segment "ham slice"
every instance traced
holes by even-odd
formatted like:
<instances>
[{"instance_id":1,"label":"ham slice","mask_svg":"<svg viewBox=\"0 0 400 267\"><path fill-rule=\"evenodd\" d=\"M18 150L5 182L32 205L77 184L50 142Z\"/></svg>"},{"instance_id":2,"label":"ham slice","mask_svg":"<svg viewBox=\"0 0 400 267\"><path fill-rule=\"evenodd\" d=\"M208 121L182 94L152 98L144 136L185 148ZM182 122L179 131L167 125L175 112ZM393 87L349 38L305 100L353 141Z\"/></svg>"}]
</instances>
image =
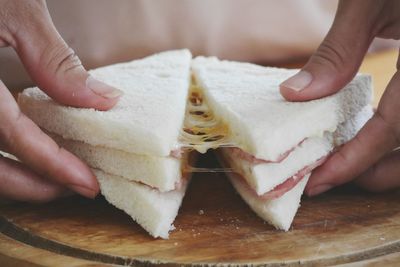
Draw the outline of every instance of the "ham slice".
<instances>
[{"instance_id":1,"label":"ham slice","mask_svg":"<svg viewBox=\"0 0 400 267\"><path fill-rule=\"evenodd\" d=\"M268 192L262 195L257 195L257 194L247 183L245 179L241 176L240 182L244 184L247 188L260 198L264 200L269 200L276 199L282 196L293 188L309 173L314 169L319 166L323 164L326 160L328 156L326 156L319 159L315 162L312 164L306 166L300 170L294 175L290 177L282 183L276 186L275 188Z\"/></svg>"},{"instance_id":2,"label":"ham slice","mask_svg":"<svg viewBox=\"0 0 400 267\"><path fill-rule=\"evenodd\" d=\"M177 148L175 149L170 152L170 156L177 159L181 159L184 152L185 151L181 148Z\"/></svg>"},{"instance_id":3,"label":"ham slice","mask_svg":"<svg viewBox=\"0 0 400 267\"><path fill-rule=\"evenodd\" d=\"M226 148L233 156L247 161L255 165L255 164L272 163L279 163L281 162L288 157L291 152L295 150L295 148L303 143L306 139L303 139L302 141L297 144L298 145L294 147L280 155L276 160L268 160L256 158L255 156L249 153L248 153L241 149L236 147L232 147Z\"/></svg>"}]
</instances>

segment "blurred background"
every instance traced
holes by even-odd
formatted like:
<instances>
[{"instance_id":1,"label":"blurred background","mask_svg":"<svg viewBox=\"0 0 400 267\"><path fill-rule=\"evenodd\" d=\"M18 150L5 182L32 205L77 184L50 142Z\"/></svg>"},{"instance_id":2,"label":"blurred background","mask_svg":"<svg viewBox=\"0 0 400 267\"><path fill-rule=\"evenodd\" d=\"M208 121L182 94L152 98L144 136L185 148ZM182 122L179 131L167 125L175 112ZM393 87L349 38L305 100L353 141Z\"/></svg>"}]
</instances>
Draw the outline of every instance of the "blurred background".
<instances>
[{"instance_id":1,"label":"blurred background","mask_svg":"<svg viewBox=\"0 0 400 267\"><path fill-rule=\"evenodd\" d=\"M194 55L216 56L225 59L254 62L265 65L293 67L300 67L318 46L329 29L334 17L337 1L311 0L306 1L290 0L275 1L271 0L171 0L167 1L147 0L121 0L117 1L99 0L68 0L47 0L48 8L55 24L61 35L78 55L87 69L142 57L160 51L181 48L189 48ZM18 90L33 85L15 53L11 48L2 48L0 52L0 77L10 89ZM393 49L400 46L396 41L376 39L371 47L370 52L384 54L386 68L379 67L379 62L364 64L362 69L368 72L371 68L380 71L379 75L390 77L394 71L397 56ZM381 84L386 83L382 78Z\"/></svg>"}]
</instances>

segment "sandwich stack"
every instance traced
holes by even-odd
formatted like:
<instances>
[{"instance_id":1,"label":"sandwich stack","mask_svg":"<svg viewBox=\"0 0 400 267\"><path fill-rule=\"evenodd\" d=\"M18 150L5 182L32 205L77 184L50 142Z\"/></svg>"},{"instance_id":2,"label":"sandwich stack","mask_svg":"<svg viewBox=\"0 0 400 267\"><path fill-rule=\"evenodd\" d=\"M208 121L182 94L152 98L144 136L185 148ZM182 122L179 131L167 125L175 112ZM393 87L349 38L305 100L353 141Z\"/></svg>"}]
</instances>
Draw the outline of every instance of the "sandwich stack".
<instances>
[{"instance_id":1,"label":"sandwich stack","mask_svg":"<svg viewBox=\"0 0 400 267\"><path fill-rule=\"evenodd\" d=\"M288 230L299 207L300 199L312 170L321 164L333 149L352 138L373 113L370 105L372 94L370 77L366 75L359 75L337 94L317 100L299 103L289 103L279 94L279 84L297 72L296 70L260 67L252 64L227 61L220 61L215 58L198 57L193 61L192 66L196 81L203 90L204 95L215 115L229 126L231 143L235 144L235 148L221 148L218 152L222 163L232 168L235 173L228 173L231 181L240 195L258 215L279 229Z\"/></svg>"},{"instance_id":2,"label":"sandwich stack","mask_svg":"<svg viewBox=\"0 0 400 267\"><path fill-rule=\"evenodd\" d=\"M94 77L124 91L120 101L112 110L104 112L60 106L37 88L26 89L19 97L19 103L23 112L44 129L62 146L74 153L92 167L100 183L101 192L109 202L127 213L154 237L167 238L182 201L188 182L187 163L187 148L203 152L210 148L215 148L222 165L235 171L227 174L233 185L241 196L258 215L279 229L288 230L298 209L302 193L312 170L321 164L334 149L354 136L371 115L371 81L369 76L359 75L337 94L322 99L299 103L290 103L284 100L279 92L279 84L296 71L201 57L193 59L187 50L160 53L140 60L105 67L90 71Z\"/></svg>"},{"instance_id":3,"label":"sandwich stack","mask_svg":"<svg viewBox=\"0 0 400 267\"><path fill-rule=\"evenodd\" d=\"M124 95L113 109L105 112L88 109L71 108L59 105L37 88L26 89L19 97L19 103L22 111L52 136L59 145L74 153L92 167L98 179L102 193L108 201L128 214L154 237L168 238L168 232L174 228L172 224L178 212L188 183L188 177L184 177L181 168L184 157L173 156L178 143L178 138L182 127L190 79L190 71L191 53L185 50L162 53L139 60L100 68L89 72L92 76L123 91Z\"/></svg>"}]
</instances>

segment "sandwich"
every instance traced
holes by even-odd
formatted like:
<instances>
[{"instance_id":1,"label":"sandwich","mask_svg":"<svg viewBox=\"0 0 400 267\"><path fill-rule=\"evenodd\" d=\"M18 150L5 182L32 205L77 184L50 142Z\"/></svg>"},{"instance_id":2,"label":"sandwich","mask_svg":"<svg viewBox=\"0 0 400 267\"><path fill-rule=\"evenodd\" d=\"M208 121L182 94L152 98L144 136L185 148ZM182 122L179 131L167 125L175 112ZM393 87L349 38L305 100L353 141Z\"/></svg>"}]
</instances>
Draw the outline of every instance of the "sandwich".
<instances>
[{"instance_id":1,"label":"sandwich","mask_svg":"<svg viewBox=\"0 0 400 267\"><path fill-rule=\"evenodd\" d=\"M233 185L244 200L259 216L279 229L288 230L299 207L300 199L312 170L323 163L327 156L338 146L351 139L362 126L372 116L372 109L370 105L372 94L370 77L366 75L359 75L338 93L318 100L298 103L289 103L279 94L279 84L297 72L293 70L263 67L251 64L219 60L215 58L197 57L192 64L194 79L203 92L204 96L215 116L229 126L229 142L232 146L218 149L218 155L223 165L234 171L227 173Z\"/></svg>"},{"instance_id":2,"label":"sandwich","mask_svg":"<svg viewBox=\"0 0 400 267\"><path fill-rule=\"evenodd\" d=\"M106 112L89 109L66 107L55 102L37 88L29 88L19 95L18 100L21 110L50 135L61 146L74 153L92 167L99 181L101 192L110 203L123 210L154 237L168 238L169 231L173 229L173 222L180 206L189 180L188 174L182 173L182 164L185 160L185 155L175 153L183 123L190 80L191 55L188 49L157 54L143 59L103 67L90 71L90 75L123 91L123 95L115 107Z\"/></svg>"},{"instance_id":3,"label":"sandwich","mask_svg":"<svg viewBox=\"0 0 400 267\"><path fill-rule=\"evenodd\" d=\"M94 77L123 91L124 95L113 109L105 112L67 107L57 104L37 88L26 89L18 98L21 110L47 132L60 145L74 153L92 167L100 184L101 192L109 202L127 213L154 237L168 238L186 190L192 172L205 170L192 167L190 152L194 150L202 153L213 148L234 187L248 205L261 217L279 229L288 230L298 209L304 188L313 169L320 165L335 148L353 137L371 115L371 81L368 75L359 75L339 93L322 99L299 103L290 103L281 98L278 85L296 71L202 57L192 59L189 50L180 50L160 53L140 60L103 67L90 72Z\"/></svg>"}]
</instances>

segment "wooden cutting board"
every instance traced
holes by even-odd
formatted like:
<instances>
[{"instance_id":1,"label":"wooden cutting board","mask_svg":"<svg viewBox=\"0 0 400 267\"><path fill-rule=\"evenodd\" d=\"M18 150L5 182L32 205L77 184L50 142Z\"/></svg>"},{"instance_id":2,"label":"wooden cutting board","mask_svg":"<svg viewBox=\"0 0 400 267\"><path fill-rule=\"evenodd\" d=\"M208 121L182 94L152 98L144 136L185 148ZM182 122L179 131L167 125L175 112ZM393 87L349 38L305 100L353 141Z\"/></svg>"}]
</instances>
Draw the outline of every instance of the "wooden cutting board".
<instances>
[{"instance_id":1,"label":"wooden cutting board","mask_svg":"<svg viewBox=\"0 0 400 267\"><path fill-rule=\"evenodd\" d=\"M0 232L4 235L0 244L0 252L7 261L17 260L19 266L24 266L21 262L38 264L33 266L87 266L103 264L146 266L156 263L174 266L204 264L214 265L223 263L236 265L263 264L270 266L286 265L295 266L300 264L311 265L327 265L363 261L384 255L400 252L400 191L382 194L370 194L349 186L343 187L316 198L305 198L289 232L278 231L266 224L253 213L234 191L224 174L202 174L194 176L175 224L176 230L172 232L169 240L153 239L126 215L110 205L102 197L92 201L77 197L68 198L45 205L15 204L3 204L0 209ZM211 155L205 160L209 163L215 161Z\"/></svg>"},{"instance_id":2,"label":"wooden cutting board","mask_svg":"<svg viewBox=\"0 0 400 267\"><path fill-rule=\"evenodd\" d=\"M339 188L315 198L304 198L291 230L287 233L275 230L256 216L237 195L223 174L200 174L194 176L175 224L176 228L169 240L152 239L124 213L115 209L101 198L92 201L77 197L68 198L45 205L33 205L18 203L0 204L0 266L91 266L114 265L148 266L157 263L167 266L214 264L285 266L305 265L309 266L341 264L355 266L367 265L396 266L400 265L400 191L381 194L372 194L361 191L349 185ZM381 95L386 84L395 70L397 50L368 56L360 71L373 74L375 87L375 105ZM213 164L215 158L207 157L206 164Z\"/></svg>"}]
</instances>

